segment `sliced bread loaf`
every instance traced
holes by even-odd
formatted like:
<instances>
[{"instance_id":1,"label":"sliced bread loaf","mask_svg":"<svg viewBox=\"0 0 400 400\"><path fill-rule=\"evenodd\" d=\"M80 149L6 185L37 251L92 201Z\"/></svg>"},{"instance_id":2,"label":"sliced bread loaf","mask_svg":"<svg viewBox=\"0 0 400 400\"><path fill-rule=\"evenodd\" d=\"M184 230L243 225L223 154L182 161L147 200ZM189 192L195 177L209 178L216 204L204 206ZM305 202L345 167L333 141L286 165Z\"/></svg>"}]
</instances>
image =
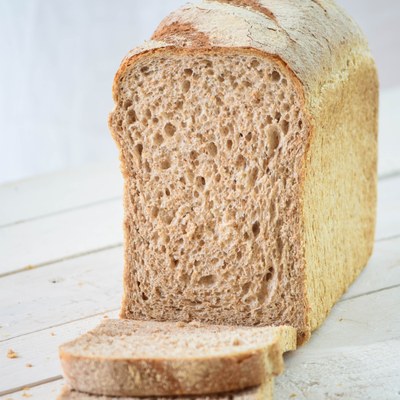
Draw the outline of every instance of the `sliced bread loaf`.
<instances>
[{"instance_id":1,"label":"sliced bread loaf","mask_svg":"<svg viewBox=\"0 0 400 400\"><path fill-rule=\"evenodd\" d=\"M125 186L125 261L124 296L121 316L125 318L167 320L200 320L207 323L242 325L291 325L297 327L300 341L304 341L324 319L331 308L363 268L372 252L375 225L378 86L376 69L365 38L352 20L331 0L209 0L183 7L166 18L155 32L151 41L129 53L116 75L113 92L116 107L110 116L110 128L120 150Z\"/></svg>"},{"instance_id":2,"label":"sliced bread loaf","mask_svg":"<svg viewBox=\"0 0 400 400\"><path fill-rule=\"evenodd\" d=\"M241 391L211 395L183 397L185 396L173 397L158 397L158 400L273 400L273 379L257 387ZM154 400L154 397L147 398L139 397L141 398L125 397L113 397L93 395L72 390L66 385L62 390L62 391L57 400L138 400L142 399L147 400Z\"/></svg>"},{"instance_id":3,"label":"sliced bread loaf","mask_svg":"<svg viewBox=\"0 0 400 400\"><path fill-rule=\"evenodd\" d=\"M289 327L241 327L204 325L199 323L177 323L124 320L105 320L95 329L60 347L60 356L65 378L69 386L75 390L93 394L115 396L148 396L199 395L240 390L262 384L272 376L281 373L283 369L282 352L295 349L296 343L296 330Z\"/></svg>"}]
</instances>

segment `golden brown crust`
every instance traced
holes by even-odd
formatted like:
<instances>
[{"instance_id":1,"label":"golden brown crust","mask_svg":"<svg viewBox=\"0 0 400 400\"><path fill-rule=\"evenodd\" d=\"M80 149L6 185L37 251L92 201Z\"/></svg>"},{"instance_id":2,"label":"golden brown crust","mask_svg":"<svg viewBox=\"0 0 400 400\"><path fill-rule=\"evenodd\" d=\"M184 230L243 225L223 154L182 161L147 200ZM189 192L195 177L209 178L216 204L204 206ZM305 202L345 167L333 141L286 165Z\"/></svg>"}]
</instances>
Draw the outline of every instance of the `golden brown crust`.
<instances>
[{"instance_id":1,"label":"golden brown crust","mask_svg":"<svg viewBox=\"0 0 400 400\"><path fill-rule=\"evenodd\" d=\"M195 29L193 25L189 23L180 23L175 21L168 25L164 25L159 27L153 34L151 38L153 40L159 41L163 41L169 44L174 45L180 45L190 47L201 47L206 48L210 46L210 42L207 35ZM182 41L182 37L186 38Z\"/></svg>"}]
</instances>

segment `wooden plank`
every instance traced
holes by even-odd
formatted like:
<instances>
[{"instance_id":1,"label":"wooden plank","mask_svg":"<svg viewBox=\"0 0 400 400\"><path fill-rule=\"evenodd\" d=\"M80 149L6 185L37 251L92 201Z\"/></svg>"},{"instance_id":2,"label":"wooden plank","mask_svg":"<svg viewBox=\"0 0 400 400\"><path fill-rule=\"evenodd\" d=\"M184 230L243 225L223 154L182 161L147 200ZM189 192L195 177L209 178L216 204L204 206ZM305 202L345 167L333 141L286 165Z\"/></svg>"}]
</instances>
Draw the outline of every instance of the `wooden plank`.
<instances>
[{"instance_id":1,"label":"wooden plank","mask_svg":"<svg viewBox=\"0 0 400 400\"><path fill-rule=\"evenodd\" d=\"M379 167L378 169L380 177L392 175L400 172L400 159L399 155L400 143L400 115L399 111L400 97L400 87L390 89L386 90L381 93L380 104L379 133Z\"/></svg>"},{"instance_id":2,"label":"wooden plank","mask_svg":"<svg viewBox=\"0 0 400 400\"><path fill-rule=\"evenodd\" d=\"M382 241L375 243L374 252L368 264L353 284L341 299L350 298L396 285L400 285L400 237L399 237L388 240Z\"/></svg>"},{"instance_id":3,"label":"wooden plank","mask_svg":"<svg viewBox=\"0 0 400 400\"><path fill-rule=\"evenodd\" d=\"M0 227L68 210L119 197L122 193L122 180L117 161L93 165L36 177L0 186L0 197L1 201L0 216ZM380 112L379 175L385 176L400 172L400 158L397 153L400 146L400 115L397 110L400 99L400 87L382 91L380 102Z\"/></svg>"},{"instance_id":4,"label":"wooden plank","mask_svg":"<svg viewBox=\"0 0 400 400\"><path fill-rule=\"evenodd\" d=\"M43 384L33 387L29 387L24 390L17 391L11 394L0 396L0 400L27 400L28 398L31 400L55 400L60 392L65 383L63 379L58 379L58 380Z\"/></svg>"},{"instance_id":5,"label":"wooden plank","mask_svg":"<svg viewBox=\"0 0 400 400\"><path fill-rule=\"evenodd\" d=\"M59 345L74 338L90 329L94 328L101 320L103 316L99 315L60 326L40 331L32 334L26 335L4 342L0 342L0 353L3 358L1 364L0 395L34 385L38 382L56 378L61 375L61 369L58 357L58 349ZM17 354L17 358L7 358L6 355L10 349ZM108 317L117 317L117 313L108 313ZM30 363L33 367L26 367Z\"/></svg>"},{"instance_id":6,"label":"wooden plank","mask_svg":"<svg viewBox=\"0 0 400 400\"><path fill-rule=\"evenodd\" d=\"M344 369L351 368L352 376L356 378L358 371L362 376L364 367L380 366L377 377L385 380L390 387L394 387L394 382L390 380L390 369L400 367L398 356L390 358L386 348L380 349L373 346L382 342L387 342L392 349L396 350L396 342L400 337L400 315L397 310L400 299L400 286L342 302L336 305L326 322L313 336L309 343L292 354L287 360L287 374L290 373L290 382L299 377L295 382L301 392L317 390L311 385L309 388L308 382L322 379L320 371L332 368ZM92 317L27 335L0 343L0 354L6 354L9 348L13 350L20 356L14 359L7 359L2 365L2 379L0 383L0 395L7 391L57 377L61 372L58 360L57 347L63 342L71 339L93 327L100 321L102 317ZM368 356L370 365L360 365L364 358L359 359L365 351ZM316 389L330 390L327 379ZM353 398L344 381L345 398ZM370 390L375 383L372 379L369 383ZM316 362L320 366L314 370L312 368ZM25 363L29 363L34 366L28 369ZM389 360L391 365L385 365L385 360ZM276 398L289 398L287 395ZM344 356L335 358L338 354ZM293 387L288 384L289 390ZM334 367L334 362L339 363ZM328 375L331 381L332 375ZM358 366L360 371L354 366Z\"/></svg>"},{"instance_id":7,"label":"wooden plank","mask_svg":"<svg viewBox=\"0 0 400 400\"><path fill-rule=\"evenodd\" d=\"M376 239L380 240L400 235L400 176L399 176L381 180L378 185L378 205L377 216Z\"/></svg>"},{"instance_id":8,"label":"wooden plank","mask_svg":"<svg viewBox=\"0 0 400 400\"><path fill-rule=\"evenodd\" d=\"M115 309L119 307L122 294L122 268L123 264L122 247L108 250L61 262L45 267L26 271L22 274L13 274L0 279L0 303L2 307L0 330L0 340L3 340L42 329L68 322L109 309ZM367 267L345 295L344 298L354 297L368 292L380 290L400 283L400 237L376 243L373 257ZM14 296L16 287L19 291L19 296ZM67 310L60 314L59 310Z\"/></svg>"},{"instance_id":9,"label":"wooden plank","mask_svg":"<svg viewBox=\"0 0 400 400\"><path fill-rule=\"evenodd\" d=\"M0 227L60 212L119 197L122 193L122 180L117 161L93 165L47 175L40 176L0 186L0 197L1 201L0 214Z\"/></svg>"},{"instance_id":10,"label":"wooden plank","mask_svg":"<svg viewBox=\"0 0 400 400\"><path fill-rule=\"evenodd\" d=\"M40 219L34 220L0 229L0 242L2 246L2 251L0 255L0 274L8 273L22 268L44 264L80 254L115 245L122 241L122 203L120 199L95 205L82 209L77 209ZM400 235L400 176L379 181L378 220L376 238L381 239Z\"/></svg>"},{"instance_id":11,"label":"wooden plank","mask_svg":"<svg viewBox=\"0 0 400 400\"><path fill-rule=\"evenodd\" d=\"M10 226L0 230L0 241L2 248L0 255L0 274L40 265L116 245L122 242L122 203L119 199L114 201L95 205L86 209L78 209L44 218Z\"/></svg>"},{"instance_id":12,"label":"wooden plank","mask_svg":"<svg viewBox=\"0 0 400 400\"><path fill-rule=\"evenodd\" d=\"M122 295L122 272L123 266L122 247L121 247L57 263L53 265L27 271L22 274L14 274L0 279L0 302L1 306L0 331L0 341L55 326L102 312L107 310L119 308ZM18 287L18 297L14 294Z\"/></svg>"},{"instance_id":13,"label":"wooden plank","mask_svg":"<svg viewBox=\"0 0 400 400\"><path fill-rule=\"evenodd\" d=\"M400 364L398 354L400 354L400 340L389 341L359 346L353 346L320 350L316 352L311 351L302 357L298 357L296 353L286 358L286 369L283 375L278 377L275 382L275 399L309 400L334 399L368 400L385 399L399 399L400 387L399 378Z\"/></svg>"},{"instance_id":14,"label":"wooden plank","mask_svg":"<svg viewBox=\"0 0 400 400\"><path fill-rule=\"evenodd\" d=\"M313 335L309 343L286 357L286 373L276 381L276 398L318 399L327 398L360 399L389 399L396 398L400 389L399 373L400 369L400 316L398 309L400 302L400 286L368 295L340 302L334 308L324 324Z\"/></svg>"}]
</instances>

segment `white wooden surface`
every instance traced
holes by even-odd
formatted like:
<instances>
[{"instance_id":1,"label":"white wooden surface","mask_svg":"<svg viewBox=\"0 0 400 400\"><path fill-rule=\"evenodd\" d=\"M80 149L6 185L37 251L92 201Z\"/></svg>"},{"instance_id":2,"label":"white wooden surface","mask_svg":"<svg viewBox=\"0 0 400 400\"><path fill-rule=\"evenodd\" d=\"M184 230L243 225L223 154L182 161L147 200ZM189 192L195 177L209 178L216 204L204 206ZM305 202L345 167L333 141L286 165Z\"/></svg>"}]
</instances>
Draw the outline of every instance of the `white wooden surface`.
<instances>
[{"instance_id":1,"label":"white wooden surface","mask_svg":"<svg viewBox=\"0 0 400 400\"><path fill-rule=\"evenodd\" d=\"M122 219L121 198L122 184L117 162L35 178L0 187L0 399L54 399L63 384L57 354L58 345L93 327L105 316L112 317L117 315L122 291ZM374 254L365 270L334 308L324 325L315 333L309 343L297 351L286 356L286 373L276 380L276 399L400 399L400 137L400 88L383 94L381 101L381 114L378 221ZM11 359L6 356L9 349L15 351L19 357Z\"/></svg>"}]
</instances>

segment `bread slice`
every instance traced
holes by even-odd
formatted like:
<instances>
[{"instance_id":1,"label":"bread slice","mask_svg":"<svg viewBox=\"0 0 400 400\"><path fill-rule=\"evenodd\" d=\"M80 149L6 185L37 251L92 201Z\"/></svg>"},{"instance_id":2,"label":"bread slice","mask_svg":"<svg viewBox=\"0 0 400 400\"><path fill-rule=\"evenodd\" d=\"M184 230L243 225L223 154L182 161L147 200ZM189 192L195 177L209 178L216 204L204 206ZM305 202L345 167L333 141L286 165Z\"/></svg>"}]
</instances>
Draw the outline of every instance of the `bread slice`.
<instances>
[{"instance_id":1,"label":"bread slice","mask_svg":"<svg viewBox=\"0 0 400 400\"><path fill-rule=\"evenodd\" d=\"M306 340L366 264L372 251L375 225L378 86L376 68L364 37L353 21L331 0L210 0L184 6L163 21L149 42L128 54L116 75L113 91L115 108L110 117L110 128L120 151L125 187L125 261L124 296L121 314L122 318L186 321L194 319L213 324L251 325L290 325L298 328L300 342Z\"/></svg>"},{"instance_id":2,"label":"bread slice","mask_svg":"<svg viewBox=\"0 0 400 400\"><path fill-rule=\"evenodd\" d=\"M149 396L200 395L241 390L262 384L272 376L281 373L283 369L282 351L294 350L296 343L296 332L294 328L286 327L247 327L213 326L196 323L177 323L124 320L105 320L96 328L73 341L60 346L60 356L65 378L69 386L78 391L101 395L116 396Z\"/></svg>"},{"instance_id":3,"label":"bread slice","mask_svg":"<svg viewBox=\"0 0 400 400\"><path fill-rule=\"evenodd\" d=\"M272 379L263 384L254 388L248 389L242 391L218 394L213 394L201 396L162 397L158 397L159 400L273 400L273 380ZM76 391L71 389L66 385L57 399L58 400L141 400L139 399L151 400L155 397L146 398L140 397L135 398L131 397L113 397L93 395Z\"/></svg>"}]
</instances>

